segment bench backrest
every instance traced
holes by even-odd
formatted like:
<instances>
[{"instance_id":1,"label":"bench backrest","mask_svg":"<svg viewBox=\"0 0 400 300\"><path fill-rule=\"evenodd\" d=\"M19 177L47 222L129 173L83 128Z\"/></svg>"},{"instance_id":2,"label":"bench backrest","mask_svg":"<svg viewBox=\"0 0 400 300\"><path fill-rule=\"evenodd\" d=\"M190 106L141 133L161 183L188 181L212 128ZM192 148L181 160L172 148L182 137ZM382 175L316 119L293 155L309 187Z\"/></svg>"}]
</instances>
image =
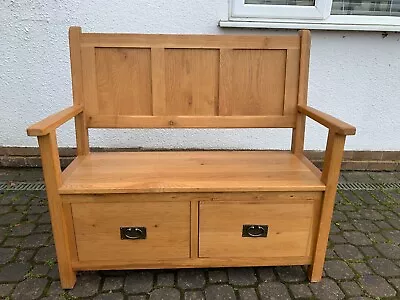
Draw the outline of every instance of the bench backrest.
<instances>
[{"instance_id":1,"label":"bench backrest","mask_svg":"<svg viewBox=\"0 0 400 300\"><path fill-rule=\"evenodd\" d=\"M296 126L297 104L305 104L307 95L310 36L309 31L300 31L298 35L276 36L244 36L222 35L213 36L195 35L158 35L81 33L80 27L70 27L70 41L74 102L84 104L87 127L104 128L190 128L273 127L292 128Z\"/></svg>"}]
</instances>

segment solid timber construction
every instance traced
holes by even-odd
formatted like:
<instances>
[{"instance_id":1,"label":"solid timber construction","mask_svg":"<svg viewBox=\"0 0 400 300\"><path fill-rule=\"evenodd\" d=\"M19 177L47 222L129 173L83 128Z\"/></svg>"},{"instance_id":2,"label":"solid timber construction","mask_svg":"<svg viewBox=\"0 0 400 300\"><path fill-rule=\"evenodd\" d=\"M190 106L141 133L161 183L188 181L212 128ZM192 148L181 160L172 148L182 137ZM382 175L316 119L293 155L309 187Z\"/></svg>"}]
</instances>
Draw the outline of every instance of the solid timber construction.
<instances>
[{"instance_id":1,"label":"solid timber construction","mask_svg":"<svg viewBox=\"0 0 400 300\"><path fill-rule=\"evenodd\" d=\"M38 136L62 286L71 289L76 282L76 271L82 270L282 265L309 265L310 281L320 281L322 273L336 190L346 136L355 134L354 127L307 106L307 97L310 38L310 31L300 31L298 35L276 36L233 36L110 34L82 33L80 27L71 27L70 32L70 47L74 105L29 127L27 135ZM208 151L113 153L89 153L88 128L293 128L292 151ZM329 129L324 167L321 173L303 154L305 123L306 115ZM75 118L78 157L61 173L56 137L56 128L71 118Z\"/></svg>"}]
</instances>

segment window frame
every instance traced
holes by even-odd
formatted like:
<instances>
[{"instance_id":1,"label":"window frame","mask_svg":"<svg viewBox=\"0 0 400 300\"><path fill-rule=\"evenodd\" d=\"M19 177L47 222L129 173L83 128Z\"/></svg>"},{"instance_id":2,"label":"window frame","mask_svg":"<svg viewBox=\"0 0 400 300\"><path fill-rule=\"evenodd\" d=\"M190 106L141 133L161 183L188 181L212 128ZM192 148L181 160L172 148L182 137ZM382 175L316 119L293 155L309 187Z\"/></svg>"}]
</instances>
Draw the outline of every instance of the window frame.
<instances>
[{"instance_id":1,"label":"window frame","mask_svg":"<svg viewBox=\"0 0 400 300\"><path fill-rule=\"evenodd\" d=\"M278 5L248 4L244 4L244 0L229 0L229 13L228 20L221 20L219 24L222 27L237 27L260 28L277 28L298 29L303 28L312 29L335 30L379 31L387 31L400 32L400 17L386 16L356 15L331 15L332 0L315 0L316 5L320 5L320 1L330 5L319 6L320 11L324 7L320 12L323 17L317 18L308 11L301 10L294 15L288 16L280 11L272 8ZM291 8L313 8L319 10L314 6L289 6ZM248 14L248 8L254 9L254 5L257 10ZM269 14L263 14L266 8L268 10L272 9ZM278 8L287 9L289 5L283 5ZM264 10L260 10L260 6L264 6ZM240 5L245 7L241 10Z\"/></svg>"}]
</instances>

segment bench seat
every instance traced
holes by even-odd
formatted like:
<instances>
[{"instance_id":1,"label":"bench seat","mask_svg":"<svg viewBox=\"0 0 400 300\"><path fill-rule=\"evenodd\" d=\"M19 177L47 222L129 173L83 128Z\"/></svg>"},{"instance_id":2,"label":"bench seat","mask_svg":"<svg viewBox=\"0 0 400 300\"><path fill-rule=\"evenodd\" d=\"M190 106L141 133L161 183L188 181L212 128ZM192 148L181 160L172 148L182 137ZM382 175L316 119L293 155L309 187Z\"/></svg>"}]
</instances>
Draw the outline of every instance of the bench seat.
<instances>
[{"instance_id":1,"label":"bench seat","mask_svg":"<svg viewBox=\"0 0 400 300\"><path fill-rule=\"evenodd\" d=\"M125 152L91 153L89 155L76 158L63 173L63 183L59 190L60 194L115 193L184 192L273 191L325 191L325 186L318 176L318 171L308 164L305 157L299 157L289 152L273 151L193 151L187 152L175 151L173 152L137 152L131 153Z\"/></svg>"}]
</instances>

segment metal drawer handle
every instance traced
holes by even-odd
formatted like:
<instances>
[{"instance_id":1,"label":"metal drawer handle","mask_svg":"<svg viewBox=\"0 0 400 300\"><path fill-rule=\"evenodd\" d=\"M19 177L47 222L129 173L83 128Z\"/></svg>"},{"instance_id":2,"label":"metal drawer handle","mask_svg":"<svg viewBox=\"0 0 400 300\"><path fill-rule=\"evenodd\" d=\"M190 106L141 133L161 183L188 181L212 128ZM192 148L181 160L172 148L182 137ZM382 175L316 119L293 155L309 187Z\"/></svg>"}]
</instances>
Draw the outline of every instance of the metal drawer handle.
<instances>
[{"instance_id":1,"label":"metal drawer handle","mask_svg":"<svg viewBox=\"0 0 400 300\"><path fill-rule=\"evenodd\" d=\"M268 231L268 225L257 225L251 224L253 225L243 225L242 233L242 237L267 237Z\"/></svg>"},{"instance_id":2,"label":"metal drawer handle","mask_svg":"<svg viewBox=\"0 0 400 300\"><path fill-rule=\"evenodd\" d=\"M121 240L127 239L131 240L146 239L147 234L146 227L120 227L120 234Z\"/></svg>"}]
</instances>

